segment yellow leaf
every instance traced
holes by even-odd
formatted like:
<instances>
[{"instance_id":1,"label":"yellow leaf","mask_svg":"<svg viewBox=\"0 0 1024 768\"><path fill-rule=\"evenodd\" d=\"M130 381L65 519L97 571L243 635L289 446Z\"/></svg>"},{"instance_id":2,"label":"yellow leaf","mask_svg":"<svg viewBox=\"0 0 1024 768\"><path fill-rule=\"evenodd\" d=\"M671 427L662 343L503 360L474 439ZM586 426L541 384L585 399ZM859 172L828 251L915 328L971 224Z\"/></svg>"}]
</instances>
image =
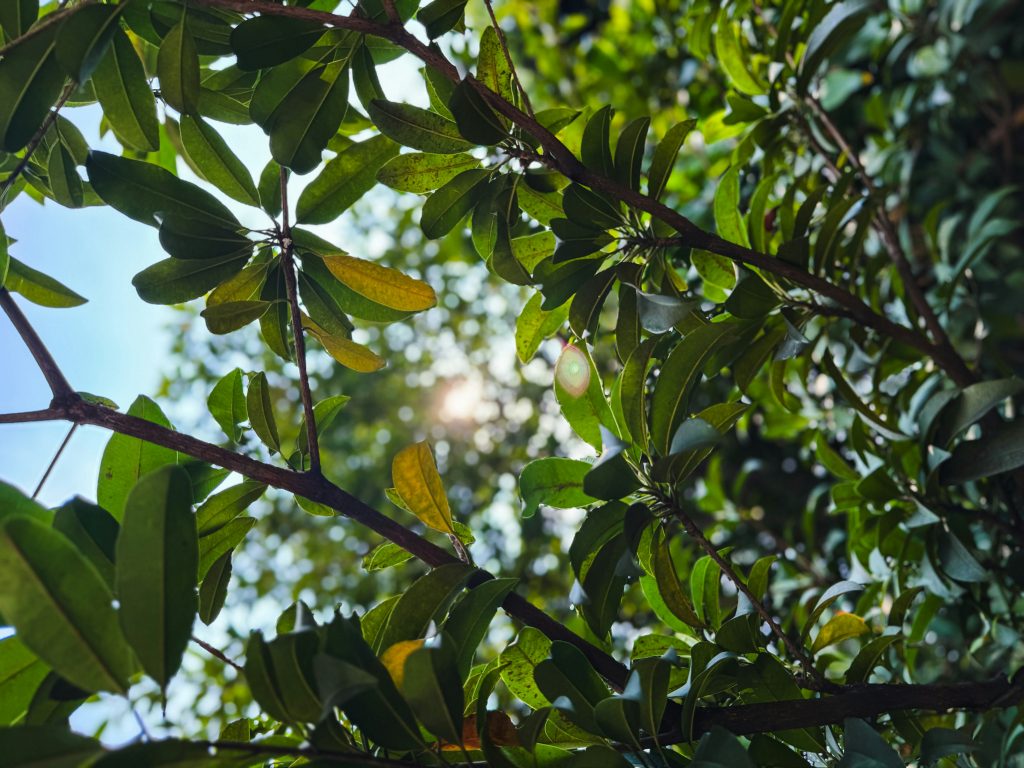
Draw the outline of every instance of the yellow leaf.
<instances>
[{"instance_id":1,"label":"yellow leaf","mask_svg":"<svg viewBox=\"0 0 1024 768\"><path fill-rule=\"evenodd\" d=\"M303 316L303 326L313 334L331 356L340 364L354 371L362 373L369 373L382 369L386 364L386 360L375 353L367 347L352 341L346 337L329 333L310 319Z\"/></svg>"},{"instance_id":2,"label":"yellow leaf","mask_svg":"<svg viewBox=\"0 0 1024 768\"><path fill-rule=\"evenodd\" d=\"M407 658L415 651L422 647L424 643L423 639L396 642L387 648L380 657L380 661L387 670L396 686L400 691L404 678L404 668Z\"/></svg>"},{"instance_id":3,"label":"yellow leaf","mask_svg":"<svg viewBox=\"0 0 1024 768\"><path fill-rule=\"evenodd\" d=\"M323 256L323 261L333 275L347 287L373 302L395 310L410 312L417 312L436 306L437 298L432 287L424 282L410 277L398 271L378 264L341 253Z\"/></svg>"},{"instance_id":4,"label":"yellow leaf","mask_svg":"<svg viewBox=\"0 0 1024 768\"><path fill-rule=\"evenodd\" d=\"M393 481L396 490L411 512L430 528L445 533L454 533L451 513L444 487L428 444L424 441L404 448L394 458L392 467Z\"/></svg>"},{"instance_id":5,"label":"yellow leaf","mask_svg":"<svg viewBox=\"0 0 1024 768\"><path fill-rule=\"evenodd\" d=\"M840 612L830 619L820 631L814 641L812 647L812 653L816 653L826 647L863 634L871 630L862 618L853 614L845 612Z\"/></svg>"}]
</instances>

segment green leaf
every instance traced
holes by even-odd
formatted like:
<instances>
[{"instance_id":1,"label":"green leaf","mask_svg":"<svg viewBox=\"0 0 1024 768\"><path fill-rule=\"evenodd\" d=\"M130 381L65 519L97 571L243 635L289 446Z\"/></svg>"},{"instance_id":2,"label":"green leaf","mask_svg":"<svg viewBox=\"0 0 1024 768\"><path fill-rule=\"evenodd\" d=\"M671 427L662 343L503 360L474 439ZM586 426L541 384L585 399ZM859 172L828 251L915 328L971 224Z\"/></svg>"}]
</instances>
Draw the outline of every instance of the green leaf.
<instances>
[{"instance_id":1,"label":"green leaf","mask_svg":"<svg viewBox=\"0 0 1024 768\"><path fill-rule=\"evenodd\" d=\"M724 305L724 309L734 316L745 319L756 320L762 318L770 312L781 303L778 297L765 281L749 270L741 269L739 281Z\"/></svg>"},{"instance_id":2,"label":"green leaf","mask_svg":"<svg viewBox=\"0 0 1024 768\"><path fill-rule=\"evenodd\" d=\"M727 324L717 323L699 327L685 336L669 355L657 380L651 402L650 426L652 438L657 449L664 455L670 454L671 439L680 423L686 418L690 392L702 374L703 367L722 343L731 337L732 332Z\"/></svg>"},{"instance_id":3,"label":"green leaf","mask_svg":"<svg viewBox=\"0 0 1024 768\"><path fill-rule=\"evenodd\" d=\"M73 543L103 578L107 585L113 588L115 571L115 547L119 532L119 526L116 520L105 510L76 496L58 508L54 516L53 527Z\"/></svg>"},{"instance_id":4,"label":"green leaf","mask_svg":"<svg viewBox=\"0 0 1024 768\"><path fill-rule=\"evenodd\" d=\"M599 730L594 719L594 706L609 695L608 688L591 666L583 652L575 646L563 641L555 641L550 644L550 657L539 662L533 671L534 679L540 692L573 722L591 733ZM560 700L564 698L569 706L562 707Z\"/></svg>"},{"instance_id":5,"label":"green leaf","mask_svg":"<svg viewBox=\"0 0 1024 768\"><path fill-rule=\"evenodd\" d=\"M364 556L362 560L362 567L370 573L399 565L411 559L414 556L399 545L392 542L383 542Z\"/></svg>"},{"instance_id":6,"label":"green leaf","mask_svg":"<svg viewBox=\"0 0 1024 768\"><path fill-rule=\"evenodd\" d=\"M403 448L393 459L392 468L392 475L394 487L411 512L427 526L443 533L454 533L452 517L444 487L436 466L429 444L424 441Z\"/></svg>"},{"instance_id":7,"label":"green leaf","mask_svg":"<svg viewBox=\"0 0 1024 768\"><path fill-rule=\"evenodd\" d=\"M402 691L420 722L434 735L451 743L461 743L464 700L462 684L456 662L455 649L443 633L427 640L421 648L415 651L405 660Z\"/></svg>"},{"instance_id":8,"label":"green leaf","mask_svg":"<svg viewBox=\"0 0 1024 768\"><path fill-rule=\"evenodd\" d=\"M839 643L852 638L859 637L871 630L863 619L855 614L840 612L831 618L820 630L811 647L811 652L815 654L828 646Z\"/></svg>"},{"instance_id":9,"label":"green leaf","mask_svg":"<svg viewBox=\"0 0 1024 768\"><path fill-rule=\"evenodd\" d=\"M263 495L267 488L266 484L247 479L237 485L232 486L210 497L196 510L196 528L201 537L222 527L239 515Z\"/></svg>"},{"instance_id":10,"label":"green leaf","mask_svg":"<svg viewBox=\"0 0 1024 768\"><path fill-rule=\"evenodd\" d=\"M247 169L216 130L200 118L184 115L181 121L181 136L184 147L189 157L205 179L216 186L221 192L238 201L255 207L259 206L259 196L251 175Z\"/></svg>"},{"instance_id":11,"label":"green leaf","mask_svg":"<svg viewBox=\"0 0 1024 768\"><path fill-rule=\"evenodd\" d=\"M159 125L157 119L155 98L147 80L143 66L135 49L124 31L117 29L113 33L112 44L92 75L92 83L104 114L119 141L126 146L141 151L156 151L160 145Z\"/></svg>"},{"instance_id":12,"label":"green leaf","mask_svg":"<svg viewBox=\"0 0 1024 768\"><path fill-rule=\"evenodd\" d=\"M217 382L211 391L208 401L208 406L211 414L232 442L237 442L241 439L243 432L239 424L247 420L246 405L242 382L243 376L242 372L239 368L235 368Z\"/></svg>"},{"instance_id":13,"label":"green leaf","mask_svg":"<svg viewBox=\"0 0 1024 768\"><path fill-rule=\"evenodd\" d=\"M625 536L620 534L607 541L597 552L580 585L578 604L589 629L599 638L607 637L610 627L618 616L624 588L630 574L628 546ZM583 728L588 729L587 725L578 722Z\"/></svg>"},{"instance_id":14,"label":"green leaf","mask_svg":"<svg viewBox=\"0 0 1024 768\"><path fill-rule=\"evenodd\" d=\"M444 633L452 642L457 667L460 677L465 679L471 669L474 656L478 647L482 641L498 608L515 587L518 580L511 578L488 580L468 591L465 595L452 609L443 626Z\"/></svg>"},{"instance_id":15,"label":"green leaf","mask_svg":"<svg viewBox=\"0 0 1024 768\"><path fill-rule=\"evenodd\" d=\"M583 131L581 140L580 159L588 169L605 177L614 177L614 166L610 144L610 127L613 111L610 105L606 105L595 112L588 121Z\"/></svg>"},{"instance_id":16,"label":"green leaf","mask_svg":"<svg viewBox=\"0 0 1024 768\"><path fill-rule=\"evenodd\" d=\"M24 715L32 700L34 693L48 673L48 667L34 654L25 647L17 637L12 635L0 640L0 725L7 726L17 721Z\"/></svg>"},{"instance_id":17,"label":"green leaf","mask_svg":"<svg viewBox=\"0 0 1024 768\"><path fill-rule=\"evenodd\" d=\"M75 161L63 143L58 143L51 149L47 163L47 175L53 199L60 204L69 208L78 208L83 206L83 184L75 166Z\"/></svg>"},{"instance_id":18,"label":"green leaf","mask_svg":"<svg viewBox=\"0 0 1024 768\"><path fill-rule=\"evenodd\" d=\"M449 154L411 153L394 157L386 162L378 171L376 177L378 181L398 191L422 194L438 189L463 171L479 167L479 160L467 154Z\"/></svg>"},{"instance_id":19,"label":"green leaf","mask_svg":"<svg viewBox=\"0 0 1024 768\"><path fill-rule=\"evenodd\" d=\"M474 569L470 566L460 563L451 563L435 568L420 578L400 596L380 637L378 649L385 649L397 642L422 638L430 623L442 616L455 598L462 590Z\"/></svg>"},{"instance_id":20,"label":"green leaf","mask_svg":"<svg viewBox=\"0 0 1024 768\"><path fill-rule=\"evenodd\" d=\"M329 141L337 132L348 109L349 76L346 61L341 60L310 70L298 81L276 107L269 129L271 154L280 165L298 174L309 173L322 162L322 153Z\"/></svg>"},{"instance_id":21,"label":"green leaf","mask_svg":"<svg viewBox=\"0 0 1024 768\"><path fill-rule=\"evenodd\" d=\"M8 270L4 285L6 289L20 294L33 303L46 307L63 308L78 306L88 301L58 281L26 265L13 257L8 257Z\"/></svg>"},{"instance_id":22,"label":"green leaf","mask_svg":"<svg viewBox=\"0 0 1024 768\"><path fill-rule=\"evenodd\" d=\"M250 71L269 68L293 59L312 47L325 32L323 25L315 21L281 16L261 16L243 21L232 30L230 41L239 69Z\"/></svg>"},{"instance_id":23,"label":"green leaf","mask_svg":"<svg viewBox=\"0 0 1024 768\"><path fill-rule=\"evenodd\" d=\"M825 610L843 595L864 591L864 586L853 581L845 580L836 583L824 591L818 600L804 624L801 634L802 639L806 639L818 618Z\"/></svg>"},{"instance_id":24,"label":"green leaf","mask_svg":"<svg viewBox=\"0 0 1024 768\"><path fill-rule=\"evenodd\" d=\"M920 747L921 760L924 765L931 765L946 757L969 754L979 748L967 732L948 728L938 727L929 729L923 736Z\"/></svg>"},{"instance_id":25,"label":"green leaf","mask_svg":"<svg viewBox=\"0 0 1024 768\"><path fill-rule=\"evenodd\" d=\"M729 19L727 9L722 9L718 15L714 40L717 59L734 87L742 93L753 96L766 93L767 88L747 66L751 55L742 48L734 25Z\"/></svg>"},{"instance_id":26,"label":"green leaf","mask_svg":"<svg viewBox=\"0 0 1024 768\"><path fill-rule=\"evenodd\" d=\"M214 259L232 256L239 257L252 251L253 243L240 232L233 228L206 220L186 217L179 214L170 214L165 217L160 226L159 231L161 245L168 254L179 259Z\"/></svg>"},{"instance_id":27,"label":"green leaf","mask_svg":"<svg viewBox=\"0 0 1024 768\"><path fill-rule=\"evenodd\" d=\"M749 247L750 243L740 210L739 172L737 167L732 167L721 178L715 192L714 203L714 212L716 227L720 236L728 241ZM726 285L716 282L719 286L730 289L735 282L735 273L731 282Z\"/></svg>"},{"instance_id":28,"label":"green leaf","mask_svg":"<svg viewBox=\"0 0 1024 768\"><path fill-rule=\"evenodd\" d=\"M965 429L979 420L1003 401L1024 391L1024 380L1014 377L982 382L968 386L948 405L943 410L933 440L935 445L946 446Z\"/></svg>"},{"instance_id":29,"label":"green leaf","mask_svg":"<svg viewBox=\"0 0 1024 768\"><path fill-rule=\"evenodd\" d=\"M177 464L178 454L174 451L127 435L113 434L108 442L102 456L97 491L97 502L119 522L123 517L126 499L140 477L168 464ZM145 396L139 396L128 409L127 414L171 429L171 425L157 404Z\"/></svg>"},{"instance_id":30,"label":"green leaf","mask_svg":"<svg viewBox=\"0 0 1024 768\"><path fill-rule=\"evenodd\" d=\"M568 303L556 309L548 312L541 309L542 295L536 292L529 300L517 317L515 333L517 356L521 363L528 363L534 356L544 340L556 334L564 324L568 316Z\"/></svg>"},{"instance_id":31,"label":"green leaf","mask_svg":"<svg viewBox=\"0 0 1024 768\"><path fill-rule=\"evenodd\" d=\"M903 760L885 741L874 728L863 720L855 718L847 718L844 723L845 750L841 760L836 764L840 768L903 768Z\"/></svg>"},{"instance_id":32,"label":"green leaf","mask_svg":"<svg viewBox=\"0 0 1024 768\"><path fill-rule=\"evenodd\" d=\"M437 114L411 105L391 102L384 100L376 100L367 105L368 115L382 133L402 145L425 152L441 154L452 154L464 152L474 146L461 137L456 123Z\"/></svg>"},{"instance_id":33,"label":"green leaf","mask_svg":"<svg viewBox=\"0 0 1024 768\"><path fill-rule=\"evenodd\" d=\"M11 0L0 5L0 27L8 39L13 40L27 32L39 15L39 0Z\"/></svg>"},{"instance_id":34,"label":"green leaf","mask_svg":"<svg viewBox=\"0 0 1024 768\"><path fill-rule=\"evenodd\" d=\"M382 165L397 155L399 146L384 136L375 136L363 142L354 144L327 163L320 175L304 189L297 203L296 220L305 223L326 223L334 220L376 185L378 171Z\"/></svg>"},{"instance_id":35,"label":"green leaf","mask_svg":"<svg viewBox=\"0 0 1024 768\"><path fill-rule=\"evenodd\" d=\"M480 184L489 178L490 172L485 169L472 169L461 172L428 197L424 204L421 215L420 224L425 236L431 239L442 237L452 230L475 205L479 199L474 193Z\"/></svg>"},{"instance_id":36,"label":"green leaf","mask_svg":"<svg viewBox=\"0 0 1024 768\"><path fill-rule=\"evenodd\" d=\"M247 253L240 256L230 255L214 259L183 260L172 258L160 261L137 274L131 281L142 300L154 304L172 304L183 303L200 297L240 272L251 256Z\"/></svg>"},{"instance_id":37,"label":"green leaf","mask_svg":"<svg viewBox=\"0 0 1024 768\"><path fill-rule=\"evenodd\" d=\"M497 144L507 137L508 133L501 119L497 114L474 88L468 79L464 79L456 85L448 105L461 136L475 144L490 146Z\"/></svg>"},{"instance_id":38,"label":"green leaf","mask_svg":"<svg viewBox=\"0 0 1024 768\"><path fill-rule=\"evenodd\" d=\"M160 44L156 70L159 81L162 98L171 106L182 114L191 114L197 112L200 86L199 60L195 40L188 26L187 17L183 16L182 20L169 31Z\"/></svg>"},{"instance_id":39,"label":"green leaf","mask_svg":"<svg viewBox=\"0 0 1024 768\"><path fill-rule=\"evenodd\" d=\"M755 764L736 736L720 726L713 726L711 730L701 738L694 755L693 761L689 764L690 768L756 768Z\"/></svg>"},{"instance_id":40,"label":"green leaf","mask_svg":"<svg viewBox=\"0 0 1024 768\"><path fill-rule=\"evenodd\" d=\"M647 134L651 121L649 117L639 117L627 124L620 134L617 143L615 153L615 178L621 184L635 191L640 192L640 179Z\"/></svg>"},{"instance_id":41,"label":"green leaf","mask_svg":"<svg viewBox=\"0 0 1024 768\"><path fill-rule=\"evenodd\" d=\"M955 534L948 532L942 532L939 536L938 551L942 569L949 577L958 581L968 583L980 583L989 581L991 577L987 570L983 568Z\"/></svg>"},{"instance_id":42,"label":"green leaf","mask_svg":"<svg viewBox=\"0 0 1024 768\"><path fill-rule=\"evenodd\" d=\"M861 23L861 17L873 8L872 0L846 0L830 7L828 12L812 30L799 63L799 73L798 84L799 90L804 91L824 60L858 29Z\"/></svg>"},{"instance_id":43,"label":"green leaf","mask_svg":"<svg viewBox=\"0 0 1024 768\"><path fill-rule=\"evenodd\" d=\"M687 136L697 124L696 119L689 119L676 124L670 129L656 147L652 159L648 172L648 195L654 199L660 199L667 185L680 150Z\"/></svg>"},{"instance_id":44,"label":"green leaf","mask_svg":"<svg viewBox=\"0 0 1024 768\"><path fill-rule=\"evenodd\" d=\"M148 163L115 156L104 152L91 151L86 165L90 181L98 195L109 205L129 217L152 226L159 226L161 218L174 214L187 218L192 217L235 228L240 226L228 209L212 195L195 185L180 179L161 167Z\"/></svg>"},{"instance_id":45,"label":"green leaf","mask_svg":"<svg viewBox=\"0 0 1024 768\"><path fill-rule=\"evenodd\" d=\"M569 220L582 227L600 230L614 229L622 225L622 215L618 205L602 195L573 182L565 191L562 202L564 211Z\"/></svg>"},{"instance_id":46,"label":"green leaf","mask_svg":"<svg viewBox=\"0 0 1024 768\"><path fill-rule=\"evenodd\" d=\"M941 465L940 474L942 484L953 485L986 478L1016 469L1024 464L1024 419L1018 419L1011 422L1000 424L997 428L982 435L980 439L961 442L953 452L951 457Z\"/></svg>"},{"instance_id":47,"label":"green leaf","mask_svg":"<svg viewBox=\"0 0 1024 768\"><path fill-rule=\"evenodd\" d=\"M57 25L50 25L35 35L16 41L0 60L0 104L4 105L0 113L0 149L9 152L18 151L26 145L42 124L61 91L65 78L55 54L55 40Z\"/></svg>"},{"instance_id":48,"label":"green leaf","mask_svg":"<svg viewBox=\"0 0 1024 768\"><path fill-rule=\"evenodd\" d=\"M590 463L571 459L550 457L532 461L524 467L519 480L520 494L524 502L523 517L531 517L542 503L555 508L569 508L585 506L597 500L583 493L583 479L591 467Z\"/></svg>"},{"instance_id":49,"label":"green leaf","mask_svg":"<svg viewBox=\"0 0 1024 768\"><path fill-rule=\"evenodd\" d=\"M423 24L430 39L439 37L457 26L463 17L468 0L433 0L417 12L416 19Z\"/></svg>"},{"instance_id":50,"label":"green leaf","mask_svg":"<svg viewBox=\"0 0 1024 768\"><path fill-rule=\"evenodd\" d=\"M95 5L79 9L60 25L56 39L56 58L69 78L82 84L88 80L104 56L115 33L120 31L120 18L123 6Z\"/></svg>"},{"instance_id":51,"label":"green leaf","mask_svg":"<svg viewBox=\"0 0 1024 768\"><path fill-rule=\"evenodd\" d=\"M260 318L274 305L270 302L262 301L237 301L235 302L226 302L209 306L200 313L204 319L208 330L214 334L223 335L237 330Z\"/></svg>"},{"instance_id":52,"label":"green leaf","mask_svg":"<svg viewBox=\"0 0 1024 768\"><path fill-rule=\"evenodd\" d=\"M9 273L10 259L8 244L9 239L3 226L2 222L0 222L0 287L4 287Z\"/></svg>"},{"instance_id":53,"label":"green leaf","mask_svg":"<svg viewBox=\"0 0 1024 768\"><path fill-rule=\"evenodd\" d=\"M118 623L113 604L113 595L96 570L63 535L32 518L16 515L6 519L0 527L0 578L7 587L0 591L0 612L15 628L20 641L74 685L89 691L103 690L125 693L133 670L133 656Z\"/></svg>"},{"instance_id":54,"label":"green leaf","mask_svg":"<svg viewBox=\"0 0 1024 768\"><path fill-rule=\"evenodd\" d=\"M94 765L96 758L104 753L104 746L95 739L82 736L69 730L66 726L56 725L23 724L16 727L0 729L0 750L9 766L19 768L72 768L82 765Z\"/></svg>"},{"instance_id":55,"label":"green leaf","mask_svg":"<svg viewBox=\"0 0 1024 768\"><path fill-rule=\"evenodd\" d=\"M251 379L246 396L247 411L252 429L264 444L270 449L271 453L280 452L280 441L267 379L263 372L259 372Z\"/></svg>"},{"instance_id":56,"label":"green leaf","mask_svg":"<svg viewBox=\"0 0 1024 768\"><path fill-rule=\"evenodd\" d=\"M666 605L675 617L690 627L699 628L706 626L695 610L693 604L682 590L674 563L673 564L668 541L660 530L651 546L651 563L658 586L659 591Z\"/></svg>"},{"instance_id":57,"label":"green leaf","mask_svg":"<svg viewBox=\"0 0 1024 768\"><path fill-rule=\"evenodd\" d=\"M502 680L512 694L533 709L538 709L550 703L537 686L534 677L534 671L537 665L548 658L552 642L537 629L526 625L519 633L515 642L504 649L499 658Z\"/></svg>"},{"instance_id":58,"label":"green leaf","mask_svg":"<svg viewBox=\"0 0 1024 768\"><path fill-rule=\"evenodd\" d=\"M237 517L224 525L204 535L199 538L199 558L197 572L199 581L203 579L216 561L239 545L248 533L256 525L256 519L249 517Z\"/></svg>"},{"instance_id":59,"label":"green leaf","mask_svg":"<svg viewBox=\"0 0 1024 768\"><path fill-rule=\"evenodd\" d=\"M232 571L231 551L221 556L209 569L200 586L198 600L198 614L201 621L207 625L212 624L219 614L225 602Z\"/></svg>"},{"instance_id":60,"label":"green leaf","mask_svg":"<svg viewBox=\"0 0 1024 768\"><path fill-rule=\"evenodd\" d=\"M198 559L198 549L195 519L192 512L192 485L188 475L181 467L165 466L141 477L126 500L120 535L117 542L116 577L120 624L144 670L164 689L180 666L198 608L196 570Z\"/></svg>"}]
</instances>

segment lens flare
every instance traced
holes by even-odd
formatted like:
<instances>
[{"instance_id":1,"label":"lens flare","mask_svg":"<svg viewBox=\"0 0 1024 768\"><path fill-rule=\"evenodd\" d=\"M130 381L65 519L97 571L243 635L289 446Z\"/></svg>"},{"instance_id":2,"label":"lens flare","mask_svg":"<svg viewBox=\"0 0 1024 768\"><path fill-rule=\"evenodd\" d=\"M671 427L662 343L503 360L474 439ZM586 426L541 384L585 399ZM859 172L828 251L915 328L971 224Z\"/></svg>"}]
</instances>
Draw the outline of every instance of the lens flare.
<instances>
[{"instance_id":1,"label":"lens flare","mask_svg":"<svg viewBox=\"0 0 1024 768\"><path fill-rule=\"evenodd\" d=\"M475 415L483 399L483 388L480 381L473 379L467 379L453 383L444 394L439 413L440 419L445 422L463 422L471 420Z\"/></svg>"},{"instance_id":2,"label":"lens flare","mask_svg":"<svg viewBox=\"0 0 1024 768\"><path fill-rule=\"evenodd\" d=\"M571 396L577 398L583 395L587 391L590 381L590 365L589 360L583 352L573 345L566 345L559 356L555 369L555 380Z\"/></svg>"}]
</instances>

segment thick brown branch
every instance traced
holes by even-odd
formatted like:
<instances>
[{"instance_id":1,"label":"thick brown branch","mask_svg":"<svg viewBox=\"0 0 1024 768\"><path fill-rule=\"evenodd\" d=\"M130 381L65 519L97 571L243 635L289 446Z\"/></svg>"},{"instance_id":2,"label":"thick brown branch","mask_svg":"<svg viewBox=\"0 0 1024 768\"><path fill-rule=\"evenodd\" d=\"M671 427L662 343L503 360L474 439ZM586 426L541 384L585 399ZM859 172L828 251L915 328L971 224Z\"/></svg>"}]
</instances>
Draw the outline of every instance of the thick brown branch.
<instances>
[{"instance_id":1,"label":"thick brown branch","mask_svg":"<svg viewBox=\"0 0 1024 768\"><path fill-rule=\"evenodd\" d=\"M694 720L694 736L706 732L716 725L739 735L770 732L840 723L849 717L870 718L881 714L909 710L943 712L954 710L988 710L1018 704L1024 697L1024 680L1009 681L1001 677L989 681L942 684L905 685L897 684L858 685L845 687L835 694L811 699L713 708L697 709ZM675 741L684 740L678 736Z\"/></svg>"},{"instance_id":2,"label":"thick brown branch","mask_svg":"<svg viewBox=\"0 0 1024 768\"><path fill-rule=\"evenodd\" d=\"M70 399L44 411L32 412L19 421L32 421L60 419L97 426L171 449L238 473L245 477L326 505L398 545L432 567L460 561L446 550L423 538L317 474L298 472L264 463L151 422L82 399L73 394ZM595 669L619 691L624 686L628 670L608 654L584 640L522 597L513 593L502 604L508 614L527 625L535 627L551 639L569 642L581 650ZM478 569L468 583L474 587L495 577L488 572Z\"/></svg>"},{"instance_id":3,"label":"thick brown branch","mask_svg":"<svg viewBox=\"0 0 1024 768\"><path fill-rule=\"evenodd\" d=\"M64 376L56 362L7 289L0 288L0 306L9 318L28 348L45 379L52 393L54 404L75 397L74 391Z\"/></svg>"}]
</instances>

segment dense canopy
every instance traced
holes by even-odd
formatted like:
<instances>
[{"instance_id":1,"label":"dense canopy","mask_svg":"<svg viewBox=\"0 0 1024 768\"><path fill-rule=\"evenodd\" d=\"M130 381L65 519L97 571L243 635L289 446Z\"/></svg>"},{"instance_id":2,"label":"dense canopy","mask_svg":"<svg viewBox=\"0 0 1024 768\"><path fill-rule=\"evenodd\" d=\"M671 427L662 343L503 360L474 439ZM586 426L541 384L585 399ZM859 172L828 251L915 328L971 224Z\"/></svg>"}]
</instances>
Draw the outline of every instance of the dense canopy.
<instances>
[{"instance_id":1,"label":"dense canopy","mask_svg":"<svg viewBox=\"0 0 1024 768\"><path fill-rule=\"evenodd\" d=\"M96 484L52 510L9 482L0 482L0 627L0 763L21 766L489 765L495 768L1024 766L1024 273L1020 183L1024 161L1024 6L1015 0L974 1L446 0L2 0L0 25L0 305L49 385L38 410L0 415L2 424L63 421L110 430ZM132 279L140 302L181 307L165 385L125 406L77 389L22 310L25 301L59 310L85 303L90 284L65 285L35 268L39 257L17 242L19 204L80 209L106 205L155 235L165 255ZM134 244L110 241L109 258Z\"/></svg>"}]
</instances>

